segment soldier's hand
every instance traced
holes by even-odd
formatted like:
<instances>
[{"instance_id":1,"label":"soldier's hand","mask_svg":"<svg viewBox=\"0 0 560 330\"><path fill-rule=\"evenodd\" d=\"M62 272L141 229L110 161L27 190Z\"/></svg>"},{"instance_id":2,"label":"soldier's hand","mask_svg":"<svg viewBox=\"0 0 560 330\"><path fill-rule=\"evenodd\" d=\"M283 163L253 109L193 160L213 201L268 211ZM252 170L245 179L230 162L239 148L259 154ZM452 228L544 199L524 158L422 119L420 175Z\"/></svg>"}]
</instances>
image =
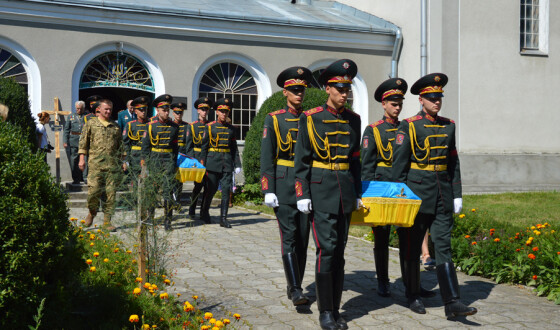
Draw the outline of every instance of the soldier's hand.
<instances>
[{"instance_id":1,"label":"soldier's hand","mask_svg":"<svg viewBox=\"0 0 560 330\"><path fill-rule=\"evenodd\" d=\"M78 165L79 169L83 172L85 169L85 161L81 160L80 160Z\"/></svg>"},{"instance_id":2,"label":"soldier's hand","mask_svg":"<svg viewBox=\"0 0 560 330\"><path fill-rule=\"evenodd\" d=\"M123 170L123 171L127 171L128 167L127 162L123 162L122 166Z\"/></svg>"},{"instance_id":3,"label":"soldier's hand","mask_svg":"<svg viewBox=\"0 0 560 330\"><path fill-rule=\"evenodd\" d=\"M65 142L63 145L64 148L67 148L68 146L67 142L66 144Z\"/></svg>"},{"instance_id":4,"label":"soldier's hand","mask_svg":"<svg viewBox=\"0 0 560 330\"><path fill-rule=\"evenodd\" d=\"M365 206L360 198L359 197L356 201L356 209L365 208Z\"/></svg>"},{"instance_id":5,"label":"soldier's hand","mask_svg":"<svg viewBox=\"0 0 560 330\"><path fill-rule=\"evenodd\" d=\"M277 197L274 193L266 193L264 197L264 204L267 206L274 208L274 207L278 207L279 205Z\"/></svg>"},{"instance_id":6,"label":"soldier's hand","mask_svg":"<svg viewBox=\"0 0 560 330\"><path fill-rule=\"evenodd\" d=\"M297 201L297 207L299 211L303 213L308 214L312 211L312 203L310 199L303 199Z\"/></svg>"},{"instance_id":7,"label":"soldier's hand","mask_svg":"<svg viewBox=\"0 0 560 330\"><path fill-rule=\"evenodd\" d=\"M237 167L236 169L235 167L235 174L239 174L241 172L241 168Z\"/></svg>"},{"instance_id":8,"label":"soldier's hand","mask_svg":"<svg viewBox=\"0 0 560 330\"><path fill-rule=\"evenodd\" d=\"M454 213L457 214L461 212L462 208L462 198L456 198L453 200L454 204Z\"/></svg>"}]
</instances>

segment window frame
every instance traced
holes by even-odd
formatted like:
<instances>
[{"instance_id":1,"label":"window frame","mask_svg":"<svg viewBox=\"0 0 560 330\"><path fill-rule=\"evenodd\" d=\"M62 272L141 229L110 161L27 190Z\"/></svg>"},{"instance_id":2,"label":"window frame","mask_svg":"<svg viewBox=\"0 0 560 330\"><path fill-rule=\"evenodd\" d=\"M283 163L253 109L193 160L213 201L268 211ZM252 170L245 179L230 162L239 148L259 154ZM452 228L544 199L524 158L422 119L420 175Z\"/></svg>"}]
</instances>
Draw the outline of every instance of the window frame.
<instances>
[{"instance_id":1,"label":"window frame","mask_svg":"<svg viewBox=\"0 0 560 330\"><path fill-rule=\"evenodd\" d=\"M549 46L549 0L539 0L538 7L538 41L538 48L529 48L525 47L526 33L528 31L522 31L523 26L522 22L527 19L523 12L524 6L529 4L533 6L533 0L521 0L519 4L519 45L520 49L519 51L520 55L541 56L548 56Z\"/></svg>"}]
</instances>

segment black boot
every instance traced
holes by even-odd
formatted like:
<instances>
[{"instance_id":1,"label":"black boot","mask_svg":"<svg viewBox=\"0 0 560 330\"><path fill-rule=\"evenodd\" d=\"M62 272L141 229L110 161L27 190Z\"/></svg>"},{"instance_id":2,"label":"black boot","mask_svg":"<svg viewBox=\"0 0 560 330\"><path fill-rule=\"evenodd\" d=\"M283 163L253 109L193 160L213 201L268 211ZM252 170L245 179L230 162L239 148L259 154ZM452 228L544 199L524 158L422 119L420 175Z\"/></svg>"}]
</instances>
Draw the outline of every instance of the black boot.
<instances>
[{"instance_id":1,"label":"black boot","mask_svg":"<svg viewBox=\"0 0 560 330\"><path fill-rule=\"evenodd\" d=\"M403 282L405 286L405 291L409 306L412 311L419 314L424 314L426 313L424 305L420 297L420 284L419 269L420 265L416 260L412 261L408 261L403 257L401 256L400 260Z\"/></svg>"},{"instance_id":2,"label":"black boot","mask_svg":"<svg viewBox=\"0 0 560 330\"><path fill-rule=\"evenodd\" d=\"M425 289L422 287L420 287L420 297L425 298L429 298L437 296L435 295L437 294L433 291Z\"/></svg>"},{"instance_id":3,"label":"black boot","mask_svg":"<svg viewBox=\"0 0 560 330\"><path fill-rule=\"evenodd\" d=\"M301 278L298 266L297 257L295 253L289 253L282 256L285 274L288 285L288 298L292 300L294 306L305 304L309 303L309 299L303 294L303 290L301 287Z\"/></svg>"},{"instance_id":4,"label":"black boot","mask_svg":"<svg viewBox=\"0 0 560 330\"><path fill-rule=\"evenodd\" d=\"M390 297L391 293L390 290L390 283L388 275L388 267L389 253L388 249L373 249L378 285L377 294L383 297Z\"/></svg>"},{"instance_id":5,"label":"black boot","mask_svg":"<svg viewBox=\"0 0 560 330\"><path fill-rule=\"evenodd\" d=\"M170 201L165 201L164 199L164 227L166 231L168 231L172 230L171 223L171 221L173 213L173 209L172 202Z\"/></svg>"},{"instance_id":6,"label":"black boot","mask_svg":"<svg viewBox=\"0 0 560 330\"><path fill-rule=\"evenodd\" d=\"M208 196L204 196L201 207L201 220L203 220L206 224L210 224L211 223L211 219L209 214L209 210L212 198L211 198Z\"/></svg>"},{"instance_id":7,"label":"black boot","mask_svg":"<svg viewBox=\"0 0 560 330\"><path fill-rule=\"evenodd\" d=\"M191 199L189 209L189 218L194 220L198 201L202 188L202 183L195 183L195 186L191 194Z\"/></svg>"},{"instance_id":8,"label":"black boot","mask_svg":"<svg viewBox=\"0 0 560 330\"><path fill-rule=\"evenodd\" d=\"M436 266L438 281L443 301L445 305L445 313L447 318L452 318L458 316L462 316L473 315L477 313L477 309L472 307L468 307L458 300L460 298L458 281L454 265L452 262L447 262Z\"/></svg>"},{"instance_id":9,"label":"black boot","mask_svg":"<svg viewBox=\"0 0 560 330\"><path fill-rule=\"evenodd\" d=\"M342 317L339 312L344 283L344 268L345 262L343 259L339 268L333 272L334 277L333 278L333 315L337 324L338 329L348 329L347 322Z\"/></svg>"},{"instance_id":10,"label":"black boot","mask_svg":"<svg viewBox=\"0 0 560 330\"><path fill-rule=\"evenodd\" d=\"M232 227L228 221L227 219L228 207L228 201L226 200L222 200L221 204L220 213L220 225L221 227L230 228Z\"/></svg>"},{"instance_id":11,"label":"black boot","mask_svg":"<svg viewBox=\"0 0 560 330\"><path fill-rule=\"evenodd\" d=\"M320 313L319 318L321 329L334 330L339 328L333 314L333 282L332 273L328 272L324 273L316 273L316 291L317 303L318 309Z\"/></svg>"}]
</instances>

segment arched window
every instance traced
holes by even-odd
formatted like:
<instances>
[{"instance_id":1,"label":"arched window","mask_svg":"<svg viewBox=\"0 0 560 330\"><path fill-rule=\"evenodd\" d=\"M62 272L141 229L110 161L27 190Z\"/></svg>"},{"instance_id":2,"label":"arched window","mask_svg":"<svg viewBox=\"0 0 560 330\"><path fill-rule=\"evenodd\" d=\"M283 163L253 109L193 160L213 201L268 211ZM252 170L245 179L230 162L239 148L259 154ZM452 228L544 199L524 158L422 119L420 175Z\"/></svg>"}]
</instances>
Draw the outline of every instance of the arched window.
<instances>
[{"instance_id":1,"label":"arched window","mask_svg":"<svg viewBox=\"0 0 560 330\"><path fill-rule=\"evenodd\" d=\"M258 95L256 82L252 75L242 66L231 62L227 62L217 64L208 69L202 77L199 86L199 97L207 96L214 101L220 98L227 97L231 99L233 103L232 111L230 115L233 125L238 128L236 138L239 140L244 140L253 119L256 114L257 101ZM215 113L213 109L207 114L210 121L216 120Z\"/></svg>"},{"instance_id":2,"label":"arched window","mask_svg":"<svg viewBox=\"0 0 560 330\"><path fill-rule=\"evenodd\" d=\"M319 82L319 78L325 69L323 67L322 69L318 69L312 72L313 76L313 79L310 87L312 87L324 90L325 88L325 86L321 85ZM348 96L347 102L351 105L353 104L353 93L352 90Z\"/></svg>"},{"instance_id":3,"label":"arched window","mask_svg":"<svg viewBox=\"0 0 560 330\"><path fill-rule=\"evenodd\" d=\"M27 91L28 87L28 79L27 74L23 65L12 53L4 49L0 48L0 77L8 78L12 78L19 84Z\"/></svg>"}]
</instances>

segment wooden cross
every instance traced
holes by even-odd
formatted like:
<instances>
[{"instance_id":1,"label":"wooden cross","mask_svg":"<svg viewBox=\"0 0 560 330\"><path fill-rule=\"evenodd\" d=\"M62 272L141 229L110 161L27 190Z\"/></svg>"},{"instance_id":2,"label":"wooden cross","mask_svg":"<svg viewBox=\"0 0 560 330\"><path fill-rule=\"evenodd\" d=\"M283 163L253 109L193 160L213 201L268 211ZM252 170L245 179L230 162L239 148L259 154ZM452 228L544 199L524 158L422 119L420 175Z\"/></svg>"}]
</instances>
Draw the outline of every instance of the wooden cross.
<instances>
[{"instance_id":1,"label":"wooden cross","mask_svg":"<svg viewBox=\"0 0 560 330\"><path fill-rule=\"evenodd\" d=\"M54 97L54 111L46 110L42 110L50 115L54 115L54 122L53 129L55 132L55 147L56 169L56 175L57 183L60 183L60 147L59 145L60 141L59 134L62 129L62 125L60 125L59 120L59 115L69 115L73 112L67 111L60 111L60 103L58 97Z\"/></svg>"}]
</instances>

